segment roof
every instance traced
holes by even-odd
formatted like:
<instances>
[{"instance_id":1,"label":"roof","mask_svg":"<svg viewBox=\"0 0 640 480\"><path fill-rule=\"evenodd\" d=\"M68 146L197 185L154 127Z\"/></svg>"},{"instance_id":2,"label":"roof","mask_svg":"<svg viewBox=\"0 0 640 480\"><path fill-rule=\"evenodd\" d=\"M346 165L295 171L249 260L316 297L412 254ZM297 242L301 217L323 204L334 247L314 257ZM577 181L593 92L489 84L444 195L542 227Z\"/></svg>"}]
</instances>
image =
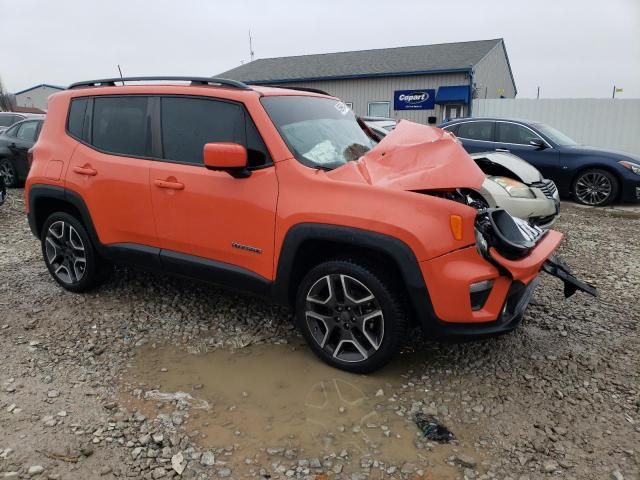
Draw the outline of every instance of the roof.
<instances>
[{"instance_id":1,"label":"roof","mask_svg":"<svg viewBox=\"0 0 640 480\"><path fill-rule=\"evenodd\" d=\"M26 107L16 106L12 109L14 113L18 113L39 114L44 114L47 113L43 110L38 108L32 107Z\"/></svg>"},{"instance_id":2,"label":"roof","mask_svg":"<svg viewBox=\"0 0 640 480\"><path fill-rule=\"evenodd\" d=\"M63 87L49 84L45 84L43 83L20 91L15 93L15 95L18 95L33 90L43 87L46 87L59 90L64 90L65 88Z\"/></svg>"},{"instance_id":3,"label":"roof","mask_svg":"<svg viewBox=\"0 0 640 480\"><path fill-rule=\"evenodd\" d=\"M249 83L278 83L316 80L357 78L362 77L412 75L468 71L488 54L497 45L503 43L502 39L486 40L367 50L260 59L216 75L221 77L234 79Z\"/></svg>"}]
</instances>

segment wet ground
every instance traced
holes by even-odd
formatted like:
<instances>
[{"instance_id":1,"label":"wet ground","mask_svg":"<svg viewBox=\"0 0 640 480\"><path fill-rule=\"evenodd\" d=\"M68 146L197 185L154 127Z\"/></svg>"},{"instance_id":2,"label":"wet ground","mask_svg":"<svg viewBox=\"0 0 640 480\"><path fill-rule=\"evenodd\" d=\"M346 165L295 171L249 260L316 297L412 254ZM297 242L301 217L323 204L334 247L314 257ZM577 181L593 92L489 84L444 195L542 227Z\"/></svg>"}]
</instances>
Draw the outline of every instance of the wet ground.
<instances>
[{"instance_id":1,"label":"wet ground","mask_svg":"<svg viewBox=\"0 0 640 480\"><path fill-rule=\"evenodd\" d=\"M256 345L240 350L219 350L204 354L191 354L169 347L148 347L140 352L127 377L129 393L122 396L123 402L133 409L138 409L151 417L167 411L168 404L180 397L191 409L186 426L188 431L194 433L203 447L221 449L233 445L236 454L231 462L235 473L250 473L251 467L287 450L311 458L335 457L374 458L381 467L403 465L408 462L420 465L438 465L437 469L429 470L439 478L456 478L457 469L444 461L449 457L463 451L458 442L443 445L428 441L417 427L413 416L398 412L396 392L410 376L411 367L421 356L416 353L407 353L391 367L372 375L355 375L336 370L321 363L303 343L294 338L291 345ZM468 429L459 432L459 441L472 440L474 432ZM360 461L352 467L345 467L343 472L360 471Z\"/></svg>"}]
</instances>

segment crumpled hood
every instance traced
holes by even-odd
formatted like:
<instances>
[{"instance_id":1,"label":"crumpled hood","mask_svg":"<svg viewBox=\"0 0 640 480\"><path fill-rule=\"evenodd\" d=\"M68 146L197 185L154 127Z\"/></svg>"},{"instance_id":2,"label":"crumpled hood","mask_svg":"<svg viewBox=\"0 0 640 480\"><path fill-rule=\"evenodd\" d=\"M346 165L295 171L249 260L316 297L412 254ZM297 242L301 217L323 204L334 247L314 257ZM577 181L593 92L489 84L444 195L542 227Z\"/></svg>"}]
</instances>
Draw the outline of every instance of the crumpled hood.
<instances>
[{"instance_id":1,"label":"crumpled hood","mask_svg":"<svg viewBox=\"0 0 640 480\"><path fill-rule=\"evenodd\" d=\"M327 173L327 177L340 181L362 182L383 187L407 191L464 188L479 189L485 179L484 174L451 133L436 128L401 120L395 128L375 147L358 160L350 162Z\"/></svg>"}]
</instances>

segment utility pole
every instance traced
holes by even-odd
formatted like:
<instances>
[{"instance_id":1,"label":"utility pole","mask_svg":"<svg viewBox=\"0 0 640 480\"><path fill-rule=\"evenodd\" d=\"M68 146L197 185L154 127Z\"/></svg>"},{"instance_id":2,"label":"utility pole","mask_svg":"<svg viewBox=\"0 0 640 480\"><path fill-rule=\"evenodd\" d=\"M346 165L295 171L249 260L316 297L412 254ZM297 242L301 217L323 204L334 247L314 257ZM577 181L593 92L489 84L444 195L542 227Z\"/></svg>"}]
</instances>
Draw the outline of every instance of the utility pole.
<instances>
[{"instance_id":1,"label":"utility pole","mask_svg":"<svg viewBox=\"0 0 640 480\"><path fill-rule=\"evenodd\" d=\"M540 86L538 86L537 89L537 99L541 98L540 97Z\"/></svg>"},{"instance_id":2,"label":"utility pole","mask_svg":"<svg viewBox=\"0 0 640 480\"><path fill-rule=\"evenodd\" d=\"M250 56L250 61L253 61L254 59L254 53L252 45L252 38L250 28L249 30L249 38Z\"/></svg>"}]
</instances>

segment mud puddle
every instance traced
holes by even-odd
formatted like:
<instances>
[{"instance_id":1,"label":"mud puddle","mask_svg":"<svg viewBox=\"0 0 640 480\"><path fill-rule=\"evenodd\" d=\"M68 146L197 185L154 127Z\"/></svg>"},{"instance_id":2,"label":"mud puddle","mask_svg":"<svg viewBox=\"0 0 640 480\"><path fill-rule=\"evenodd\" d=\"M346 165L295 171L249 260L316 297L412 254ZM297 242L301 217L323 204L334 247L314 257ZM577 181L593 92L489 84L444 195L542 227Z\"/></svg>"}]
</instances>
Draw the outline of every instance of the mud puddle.
<instances>
[{"instance_id":1,"label":"mud puddle","mask_svg":"<svg viewBox=\"0 0 640 480\"><path fill-rule=\"evenodd\" d=\"M284 455L288 459L332 458L344 464L344 472L360 471L362 459L374 460L384 471L395 465L398 473L407 462L439 478L455 478L458 470L446 463L446 459L462 449L451 444L430 444L423 439L411 416L397 414L397 398L394 393L401 389L407 366L406 362L398 362L379 373L368 375L354 375L331 368L320 362L305 345L255 345L238 351L219 350L204 354L191 354L168 348L145 348L140 351L126 379L131 388L122 399L132 409L137 409L152 417L160 413L171 414L176 404L163 401L163 395L184 392L193 398L182 399L191 405L186 423L187 430L203 448L225 449L233 455L225 461L241 469L270 464ZM422 442L422 448L416 447L416 442ZM130 394L136 388L137 395ZM460 432L455 432L461 441Z\"/></svg>"}]
</instances>

